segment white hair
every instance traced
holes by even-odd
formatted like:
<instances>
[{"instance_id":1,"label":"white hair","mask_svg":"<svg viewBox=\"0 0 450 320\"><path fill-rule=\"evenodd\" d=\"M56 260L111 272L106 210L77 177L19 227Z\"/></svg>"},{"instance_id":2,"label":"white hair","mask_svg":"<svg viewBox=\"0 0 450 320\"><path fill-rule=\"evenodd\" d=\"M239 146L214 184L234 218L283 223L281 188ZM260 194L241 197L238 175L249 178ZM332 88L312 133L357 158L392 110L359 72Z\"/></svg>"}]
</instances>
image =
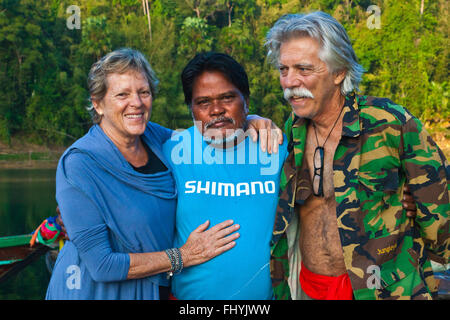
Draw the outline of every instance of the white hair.
<instances>
[{"instance_id":1,"label":"white hair","mask_svg":"<svg viewBox=\"0 0 450 320\"><path fill-rule=\"evenodd\" d=\"M281 17L267 33L265 45L268 50L268 59L273 65L278 66L279 62L281 44L294 38L299 37L309 37L315 39L320 45L319 57L327 66L329 70L333 73L345 70L346 74L345 78L341 85L341 93L345 95L355 90L357 90L365 69L357 62L357 58L346 31L338 21L326 13L319 11L307 14L288 14Z\"/></svg>"}]
</instances>

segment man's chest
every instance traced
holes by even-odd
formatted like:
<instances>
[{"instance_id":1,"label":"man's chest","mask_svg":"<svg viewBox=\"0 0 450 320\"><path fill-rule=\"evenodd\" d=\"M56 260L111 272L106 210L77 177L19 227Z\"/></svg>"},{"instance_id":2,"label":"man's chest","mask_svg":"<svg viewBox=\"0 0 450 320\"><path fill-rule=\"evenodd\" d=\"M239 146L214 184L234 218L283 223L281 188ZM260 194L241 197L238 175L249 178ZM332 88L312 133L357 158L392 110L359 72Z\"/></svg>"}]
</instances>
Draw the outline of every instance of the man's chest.
<instances>
[{"instance_id":1,"label":"man's chest","mask_svg":"<svg viewBox=\"0 0 450 320\"><path fill-rule=\"evenodd\" d=\"M334 163L335 153L339 143L341 130L337 128L329 135L328 139L318 138L315 132L310 128L313 126L309 126L306 137L305 151L303 160L305 165L303 168L307 170L313 192L318 195L320 185L323 190L323 197L328 198L334 197Z\"/></svg>"}]
</instances>

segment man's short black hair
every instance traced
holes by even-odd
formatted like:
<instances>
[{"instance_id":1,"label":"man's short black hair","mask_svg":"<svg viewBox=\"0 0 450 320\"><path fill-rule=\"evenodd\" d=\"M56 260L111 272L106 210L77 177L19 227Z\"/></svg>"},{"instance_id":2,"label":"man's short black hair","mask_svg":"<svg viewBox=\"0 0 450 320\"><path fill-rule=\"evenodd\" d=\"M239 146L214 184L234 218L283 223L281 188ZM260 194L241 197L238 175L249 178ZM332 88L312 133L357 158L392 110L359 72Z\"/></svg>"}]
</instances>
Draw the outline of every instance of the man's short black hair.
<instances>
[{"instance_id":1,"label":"man's short black hair","mask_svg":"<svg viewBox=\"0 0 450 320\"><path fill-rule=\"evenodd\" d=\"M249 84L247 75L243 67L229 55L222 53L209 52L205 53L199 53L187 64L182 73L181 77L185 99L186 104L191 107L193 86L196 78L206 71L217 71L222 73L243 95L245 99L248 99L250 95Z\"/></svg>"}]
</instances>

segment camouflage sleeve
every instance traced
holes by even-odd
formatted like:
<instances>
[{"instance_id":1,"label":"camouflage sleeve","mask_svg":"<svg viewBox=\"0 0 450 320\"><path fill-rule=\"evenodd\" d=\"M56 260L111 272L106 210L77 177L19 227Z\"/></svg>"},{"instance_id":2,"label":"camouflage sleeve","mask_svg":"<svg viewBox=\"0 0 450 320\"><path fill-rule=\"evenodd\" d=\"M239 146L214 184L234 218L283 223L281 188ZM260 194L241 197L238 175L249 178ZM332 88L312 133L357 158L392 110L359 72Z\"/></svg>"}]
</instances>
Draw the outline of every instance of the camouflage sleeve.
<instances>
[{"instance_id":1,"label":"camouflage sleeve","mask_svg":"<svg viewBox=\"0 0 450 320\"><path fill-rule=\"evenodd\" d=\"M445 260L441 262L449 263L450 249L450 223L449 219L450 209L450 168L444 155L428 133L423 127L421 122L417 118L411 117L402 128L402 146L400 150L402 165L406 174L406 178L417 205L417 214L415 222L426 245L428 250Z\"/></svg>"}]
</instances>

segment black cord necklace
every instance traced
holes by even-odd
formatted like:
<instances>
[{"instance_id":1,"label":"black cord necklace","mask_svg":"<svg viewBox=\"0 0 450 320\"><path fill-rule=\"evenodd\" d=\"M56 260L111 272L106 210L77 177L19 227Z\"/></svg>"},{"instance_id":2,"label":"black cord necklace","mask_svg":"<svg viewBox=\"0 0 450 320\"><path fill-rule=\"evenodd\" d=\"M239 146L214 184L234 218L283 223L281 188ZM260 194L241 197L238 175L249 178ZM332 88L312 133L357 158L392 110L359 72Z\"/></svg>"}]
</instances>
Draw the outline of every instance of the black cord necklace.
<instances>
[{"instance_id":1,"label":"black cord necklace","mask_svg":"<svg viewBox=\"0 0 450 320\"><path fill-rule=\"evenodd\" d=\"M322 146L323 149L324 147L324 146L330 136L340 117L344 108L342 107L340 112L329 133L324 142ZM318 135L317 137L316 127L313 121L312 120L312 124L314 129L317 145L319 148Z\"/></svg>"},{"instance_id":2,"label":"black cord necklace","mask_svg":"<svg viewBox=\"0 0 450 320\"><path fill-rule=\"evenodd\" d=\"M323 188L323 179L324 157L324 147L327 141L335 127L343 111L344 107L342 107L340 112L329 133L324 142L322 146L319 145L318 136L317 137L316 127L313 121L312 122L315 134L317 145L314 153L313 162L314 166L313 187L313 192L315 196L324 197Z\"/></svg>"}]
</instances>

